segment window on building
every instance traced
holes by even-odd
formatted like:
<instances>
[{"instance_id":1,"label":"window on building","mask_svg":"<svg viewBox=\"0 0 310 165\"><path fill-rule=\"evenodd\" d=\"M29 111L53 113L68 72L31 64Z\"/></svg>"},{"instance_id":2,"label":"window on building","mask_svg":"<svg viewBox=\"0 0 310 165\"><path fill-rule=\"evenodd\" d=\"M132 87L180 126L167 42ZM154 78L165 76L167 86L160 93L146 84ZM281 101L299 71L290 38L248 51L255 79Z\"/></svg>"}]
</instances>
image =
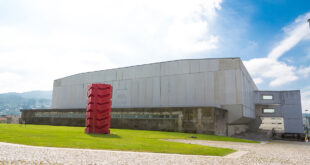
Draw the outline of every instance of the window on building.
<instances>
[{"instance_id":1,"label":"window on building","mask_svg":"<svg viewBox=\"0 0 310 165\"><path fill-rule=\"evenodd\" d=\"M262 99L265 100L273 100L273 95L262 95Z\"/></svg>"},{"instance_id":2,"label":"window on building","mask_svg":"<svg viewBox=\"0 0 310 165\"><path fill-rule=\"evenodd\" d=\"M275 113L275 109L273 109L267 108L269 109L265 108L267 109L263 109L263 113L267 113L270 114L271 113Z\"/></svg>"}]
</instances>

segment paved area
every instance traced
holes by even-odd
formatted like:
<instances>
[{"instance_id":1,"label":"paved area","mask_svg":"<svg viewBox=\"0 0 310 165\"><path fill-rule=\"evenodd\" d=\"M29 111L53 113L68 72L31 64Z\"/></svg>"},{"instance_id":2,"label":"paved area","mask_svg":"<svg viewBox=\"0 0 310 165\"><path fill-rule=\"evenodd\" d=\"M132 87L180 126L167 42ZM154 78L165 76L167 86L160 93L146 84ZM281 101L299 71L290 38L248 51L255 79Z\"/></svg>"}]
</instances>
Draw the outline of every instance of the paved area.
<instances>
[{"instance_id":1,"label":"paved area","mask_svg":"<svg viewBox=\"0 0 310 165\"><path fill-rule=\"evenodd\" d=\"M226 142L221 142L197 140L173 140L173 141L197 144L237 149L238 152L223 157L170 154L147 153L135 152L114 151L102 150L76 149L27 146L23 145L4 143L0 143L0 164L79 164L126 164L187 164L264 164L309 164L310 160L310 143L297 142L274 141L265 143L257 144Z\"/></svg>"},{"instance_id":2,"label":"paved area","mask_svg":"<svg viewBox=\"0 0 310 165\"><path fill-rule=\"evenodd\" d=\"M212 146L217 147L221 147L232 148L238 150L235 156L234 154L228 155L223 158L217 158L211 159L213 165L213 162L217 162L221 164L296 164L300 165L301 164L305 164L310 165L310 143L291 141L279 141L263 142L259 144L244 143L222 142L209 141L197 140L193 141L181 140L173 140L173 141L204 145Z\"/></svg>"}]
</instances>

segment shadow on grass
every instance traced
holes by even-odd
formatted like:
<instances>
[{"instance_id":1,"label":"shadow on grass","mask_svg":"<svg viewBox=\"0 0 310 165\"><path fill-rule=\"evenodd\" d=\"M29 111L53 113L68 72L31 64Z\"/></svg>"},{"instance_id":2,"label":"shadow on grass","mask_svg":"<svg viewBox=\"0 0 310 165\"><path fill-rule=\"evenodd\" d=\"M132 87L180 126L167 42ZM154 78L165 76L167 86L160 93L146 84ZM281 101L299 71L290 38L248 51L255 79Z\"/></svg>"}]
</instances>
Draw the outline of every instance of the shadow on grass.
<instances>
[{"instance_id":1,"label":"shadow on grass","mask_svg":"<svg viewBox=\"0 0 310 165\"><path fill-rule=\"evenodd\" d=\"M122 138L118 135L114 134L87 134L87 135L98 138Z\"/></svg>"}]
</instances>

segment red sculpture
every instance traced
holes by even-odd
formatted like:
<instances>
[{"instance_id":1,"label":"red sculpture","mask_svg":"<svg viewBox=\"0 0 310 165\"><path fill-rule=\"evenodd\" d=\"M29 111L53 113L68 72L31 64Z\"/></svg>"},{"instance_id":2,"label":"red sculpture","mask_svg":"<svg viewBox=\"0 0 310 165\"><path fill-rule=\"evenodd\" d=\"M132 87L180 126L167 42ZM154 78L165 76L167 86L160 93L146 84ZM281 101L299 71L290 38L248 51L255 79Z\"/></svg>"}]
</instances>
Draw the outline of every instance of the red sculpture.
<instances>
[{"instance_id":1,"label":"red sculpture","mask_svg":"<svg viewBox=\"0 0 310 165\"><path fill-rule=\"evenodd\" d=\"M108 84L92 84L88 86L88 90L87 95L88 96L87 103L86 112L85 133L106 134L110 134L110 129L109 131L110 126L111 114L110 116L112 101L111 103L112 93L112 86Z\"/></svg>"}]
</instances>

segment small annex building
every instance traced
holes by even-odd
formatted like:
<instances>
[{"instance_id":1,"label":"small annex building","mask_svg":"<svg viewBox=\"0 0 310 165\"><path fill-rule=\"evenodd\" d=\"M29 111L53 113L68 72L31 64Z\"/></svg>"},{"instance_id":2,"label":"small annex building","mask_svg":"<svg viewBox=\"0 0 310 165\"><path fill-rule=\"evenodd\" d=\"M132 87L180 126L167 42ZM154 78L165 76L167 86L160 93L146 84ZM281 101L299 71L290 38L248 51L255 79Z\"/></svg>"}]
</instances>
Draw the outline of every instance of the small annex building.
<instances>
[{"instance_id":1,"label":"small annex building","mask_svg":"<svg viewBox=\"0 0 310 165\"><path fill-rule=\"evenodd\" d=\"M92 83L105 83L113 85L112 112L112 123L111 127L120 128L160 130L188 132L209 133L224 135L231 135L236 134L250 130L255 130L259 128L262 122L261 118L268 117L279 118L276 128L283 128L282 132L291 133L303 133L301 102L299 90L291 91L260 91L257 87L240 58L209 58L205 59L192 59L163 62L120 68L98 71L82 73L58 79L54 81L53 93L51 109L47 111L33 110L22 110L22 117L26 122L39 124L41 123L59 125L71 125L69 124L62 124L61 121L74 120L77 124L82 126L84 120L87 95L86 94L88 85Z\"/></svg>"}]
</instances>

